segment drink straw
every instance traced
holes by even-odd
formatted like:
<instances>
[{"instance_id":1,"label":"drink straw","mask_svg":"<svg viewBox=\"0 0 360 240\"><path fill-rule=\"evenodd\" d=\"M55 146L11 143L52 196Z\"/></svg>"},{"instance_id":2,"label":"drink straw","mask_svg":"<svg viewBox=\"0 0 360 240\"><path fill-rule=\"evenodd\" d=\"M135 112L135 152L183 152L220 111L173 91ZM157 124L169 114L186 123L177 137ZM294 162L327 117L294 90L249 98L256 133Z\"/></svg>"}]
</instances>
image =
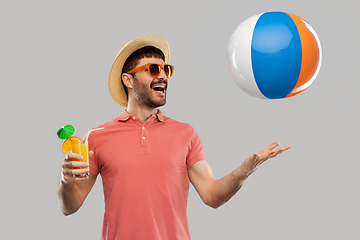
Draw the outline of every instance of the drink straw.
<instances>
[{"instance_id":1,"label":"drink straw","mask_svg":"<svg viewBox=\"0 0 360 240\"><path fill-rule=\"evenodd\" d=\"M88 139L90 132L104 129L104 127L99 128L93 129L92 129L88 131L85 141L85 144L88 144Z\"/></svg>"}]
</instances>

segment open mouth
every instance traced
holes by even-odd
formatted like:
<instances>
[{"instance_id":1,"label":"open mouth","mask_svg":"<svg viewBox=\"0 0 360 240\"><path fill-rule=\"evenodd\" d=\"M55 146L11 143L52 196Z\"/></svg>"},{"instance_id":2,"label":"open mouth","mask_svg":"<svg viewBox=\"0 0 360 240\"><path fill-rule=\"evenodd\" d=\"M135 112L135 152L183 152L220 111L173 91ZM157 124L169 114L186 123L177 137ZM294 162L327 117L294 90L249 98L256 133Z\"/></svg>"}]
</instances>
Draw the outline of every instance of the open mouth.
<instances>
[{"instance_id":1,"label":"open mouth","mask_svg":"<svg viewBox=\"0 0 360 240\"><path fill-rule=\"evenodd\" d=\"M152 88L156 93L160 94L164 94L166 90L166 85L164 84L157 84L152 87Z\"/></svg>"}]
</instances>

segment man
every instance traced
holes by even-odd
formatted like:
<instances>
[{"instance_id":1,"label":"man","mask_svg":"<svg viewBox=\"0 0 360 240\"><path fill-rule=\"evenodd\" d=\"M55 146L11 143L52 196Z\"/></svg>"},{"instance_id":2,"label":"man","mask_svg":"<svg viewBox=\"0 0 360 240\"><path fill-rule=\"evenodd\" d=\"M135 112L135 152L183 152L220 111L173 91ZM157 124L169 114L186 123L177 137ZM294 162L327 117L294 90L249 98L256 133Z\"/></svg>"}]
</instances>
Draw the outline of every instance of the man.
<instances>
[{"instance_id":1,"label":"man","mask_svg":"<svg viewBox=\"0 0 360 240\"><path fill-rule=\"evenodd\" d=\"M59 208L66 215L72 214L80 208L95 182L98 174L102 176L105 200L105 209L102 239L182 239L190 239L186 210L190 182L192 183L204 203L216 209L229 200L241 187L246 178L263 162L290 148L290 147L275 148L280 144L274 143L267 148L250 156L234 171L220 180L215 178L203 152L201 141L195 130L188 124L178 122L163 115L158 107L165 105L167 88L174 69L169 63L170 53L168 43L159 35L149 34L128 42L119 52L111 69L109 79L109 90L112 97L119 104L126 107L125 111L116 118L100 126L104 130L94 131L89 134L90 169L74 169L88 167L86 163L79 162L81 155L70 153L66 156L62 168L61 178L56 193ZM90 176L84 177L79 176L90 172Z\"/></svg>"}]
</instances>

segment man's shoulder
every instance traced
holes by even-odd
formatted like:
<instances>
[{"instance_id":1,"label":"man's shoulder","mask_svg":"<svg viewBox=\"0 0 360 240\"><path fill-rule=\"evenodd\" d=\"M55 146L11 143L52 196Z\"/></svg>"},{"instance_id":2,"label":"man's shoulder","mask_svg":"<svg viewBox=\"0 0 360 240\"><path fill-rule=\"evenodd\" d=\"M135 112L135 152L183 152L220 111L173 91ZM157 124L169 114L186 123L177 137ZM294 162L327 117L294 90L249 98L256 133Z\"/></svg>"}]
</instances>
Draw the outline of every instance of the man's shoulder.
<instances>
[{"instance_id":1,"label":"man's shoulder","mask_svg":"<svg viewBox=\"0 0 360 240\"><path fill-rule=\"evenodd\" d=\"M115 119L112 119L95 127L94 126L91 130L100 128L113 127L118 122L117 118L113 118Z\"/></svg>"},{"instance_id":2,"label":"man's shoulder","mask_svg":"<svg viewBox=\"0 0 360 240\"><path fill-rule=\"evenodd\" d=\"M192 131L194 130L193 126L189 123L173 119L169 117L164 116L164 122L173 127L181 128L183 129L187 129L191 131Z\"/></svg>"},{"instance_id":3,"label":"man's shoulder","mask_svg":"<svg viewBox=\"0 0 360 240\"><path fill-rule=\"evenodd\" d=\"M190 125L190 124L185 122L174 119L170 117L164 115L164 122L169 123L183 125Z\"/></svg>"},{"instance_id":4,"label":"man's shoulder","mask_svg":"<svg viewBox=\"0 0 360 240\"><path fill-rule=\"evenodd\" d=\"M112 132L112 130L117 128L117 123L120 122L116 119L118 118L115 118L108 121L90 129L87 134L89 135L96 136L101 136L105 134L108 134Z\"/></svg>"}]
</instances>

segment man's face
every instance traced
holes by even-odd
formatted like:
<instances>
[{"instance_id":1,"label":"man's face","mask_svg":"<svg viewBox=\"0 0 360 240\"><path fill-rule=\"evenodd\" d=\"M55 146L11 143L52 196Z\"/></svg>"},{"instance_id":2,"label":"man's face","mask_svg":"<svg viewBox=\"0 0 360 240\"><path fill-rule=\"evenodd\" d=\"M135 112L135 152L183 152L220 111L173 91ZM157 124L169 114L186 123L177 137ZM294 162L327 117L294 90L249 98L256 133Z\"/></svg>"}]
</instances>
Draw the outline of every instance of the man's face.
<instances>
[{"instance_id":1,"label":"man's face","mask_svg":"<svg viewBox=\"0 0 360 240\"><path fill-rule=\"evenodd\" d=\"M133 94L135 99L142 105L152 108L156 108L162 106L166 104L166 92L168 84L168 79L163 70L162 69L160 75L154 78L149 75L147 68L145 68L134 74L136 75L134 76L133 89ZM146 64L151 63L164 64L164 60L157 58L142 58L136 67L145 65Z\"/></svg>"}]
</instances>

